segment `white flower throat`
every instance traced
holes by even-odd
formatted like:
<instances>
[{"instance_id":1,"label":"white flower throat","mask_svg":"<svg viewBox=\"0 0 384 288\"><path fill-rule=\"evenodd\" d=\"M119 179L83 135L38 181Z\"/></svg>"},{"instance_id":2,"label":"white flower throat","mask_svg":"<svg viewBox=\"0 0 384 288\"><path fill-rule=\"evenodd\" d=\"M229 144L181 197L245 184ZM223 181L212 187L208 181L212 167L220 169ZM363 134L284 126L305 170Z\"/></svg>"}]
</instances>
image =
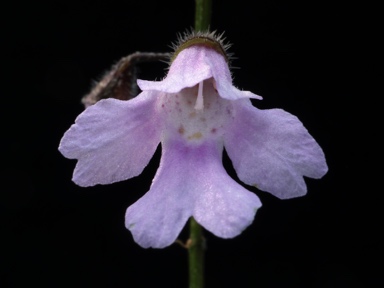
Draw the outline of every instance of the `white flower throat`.
<instances>
[{"instance_id":1,"label":"white flower throat","mask_svg":"<svg viewBox=\"0 0 384 288\"><path fill-rule=\"evenodd\" d=\"M162 109L165 115L167 124L164 137L181 137L188 141L199 142L205 139L221 137L223 134L223 129L229 120L233 118L233 111L231 101L221 98L214 86L214 80L208 79L190 88L186 88L179 92L174 94L167 94L160 98L160 105L159 109Z\"/></svg>"}]
</instances>

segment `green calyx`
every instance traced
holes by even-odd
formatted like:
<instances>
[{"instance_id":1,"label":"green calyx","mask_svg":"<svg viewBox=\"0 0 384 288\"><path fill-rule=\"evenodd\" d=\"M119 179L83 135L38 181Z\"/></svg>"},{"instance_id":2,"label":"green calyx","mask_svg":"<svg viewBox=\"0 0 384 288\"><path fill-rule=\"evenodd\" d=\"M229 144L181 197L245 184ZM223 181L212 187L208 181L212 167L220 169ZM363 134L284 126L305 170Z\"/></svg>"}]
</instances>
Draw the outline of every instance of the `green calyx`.
<instances>
[{"instance_id":1,"label":"green calyx","mask_svg":"<svg viewBox=\"0 0 384 288\"><path fill-rule=\"evenodd\" d=\"M223 34L217 35L215 31L213 32L194 32L186 33L182 36L179 36L178 43L173 45L174 52L171 56L170 61L171 64L180 52L192 46L201 46L209 48L214 50L220 54L224 57L227 63L231 62L230 61L230 56L232 56L227 53L227 49L231 46L228 44L224 44Z\"/></svg>"}]
</instances>

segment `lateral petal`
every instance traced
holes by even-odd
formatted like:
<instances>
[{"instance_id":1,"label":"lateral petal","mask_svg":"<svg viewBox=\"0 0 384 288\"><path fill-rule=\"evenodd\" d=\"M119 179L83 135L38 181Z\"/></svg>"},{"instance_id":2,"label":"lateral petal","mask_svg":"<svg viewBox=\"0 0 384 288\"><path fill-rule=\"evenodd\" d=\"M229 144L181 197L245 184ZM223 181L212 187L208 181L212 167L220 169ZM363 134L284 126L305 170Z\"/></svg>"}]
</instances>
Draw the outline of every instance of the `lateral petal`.
<instances>
[{"instance_id":1,"label":"lateral petal","mask_svg":"<svg viewBox=\"0 0 384 288\"><path fill-rule=\"evenodd\" d=\"M253 106L249 100L240 100L236 106L235 119L225 136L225 147L239 178L246 184L255 186L261 190L269 192L282 199L292 198L305 195L307 191L303 176L314 178L321 178L328 170L324 154L321 148L298 119L297 117L281 109L260 110Z\"/></svg>"},{"instance_id":2,"label":"lateral petal","mask_svg":"<svg viewBox=\"0 0 384 288\"><path fill-rule=\"evenodd\" d=\"M123 101L115 99L109 99L101 100L88 108L78 116L75 122L64 135L60 143L59 150L65 157L78 160L73 176L73 181L77 184L84 187L99 184L107 184L128 179L140 174L152 157L160 141L161 127L161 119L155 108L157 93L145 91L130 101Z\"/></svg>"}]
</instances>

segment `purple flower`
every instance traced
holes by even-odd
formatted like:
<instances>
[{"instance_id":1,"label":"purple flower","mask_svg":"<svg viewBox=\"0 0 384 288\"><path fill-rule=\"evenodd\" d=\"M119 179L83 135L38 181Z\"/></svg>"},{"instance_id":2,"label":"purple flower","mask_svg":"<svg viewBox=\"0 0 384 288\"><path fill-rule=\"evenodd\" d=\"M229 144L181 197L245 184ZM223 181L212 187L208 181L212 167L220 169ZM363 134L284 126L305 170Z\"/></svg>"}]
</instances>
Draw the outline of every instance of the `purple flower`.
<instances>
[{"instance_id":1,"label":"purple flower","mask_svg":"<svg viewBox=\"0 0 384 288\"><path fill-rule=\"evenodd\" d=\"M229 177L222 164L222 154L225 147L240 180L283 199L305 195L307 190L303 176L320 179L328 170L323 151L297 118L281 109L259 110L252 105L250 98L261 99L261 97L250 92L240 90L233 86L225 46L214 34L197 33L184 38L176 49L167 76L159 82L138 80L138 85L142 91L137 97L128 101L113 99L101 100L81 113L62 139L59 150L65 157L78 160L72 180L80 186L90 186L98 184L107 184L128 179L139 175L147 165L160 142L162 147L161 162L149 191L126 210L125 223L137 243L143 247L162 248L173 243L191 215L204 227L218 237L231 238L236 236L252 223L256 212L261 206L259 198Z\"/></svg>"}]
</instances>

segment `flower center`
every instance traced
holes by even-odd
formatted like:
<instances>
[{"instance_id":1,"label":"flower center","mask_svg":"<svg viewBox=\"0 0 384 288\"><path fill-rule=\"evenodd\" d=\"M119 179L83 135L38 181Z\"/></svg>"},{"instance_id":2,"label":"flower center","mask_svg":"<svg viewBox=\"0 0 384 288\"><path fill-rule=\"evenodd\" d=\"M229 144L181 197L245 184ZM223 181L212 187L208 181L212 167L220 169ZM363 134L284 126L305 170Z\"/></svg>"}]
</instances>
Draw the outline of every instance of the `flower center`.
<instances>
[{"instance_id":1,"label":"flower center","mask_svg":"<svg viewBox=\"0 0 384 288\"><path fill-rule=\"evenodd\" d=\"M175 94L167 94L160 98L159 107L165 115L166 127L163 137L180 137L187 141L199 143L205 139L213 137L220 138L223 134L227 122L233 118L232 104L231 101L221 98L216 90L214 86L214 81L212 78L201 82L195 86L190 88L186 88Z\"/></svg>"}]
</instances>

